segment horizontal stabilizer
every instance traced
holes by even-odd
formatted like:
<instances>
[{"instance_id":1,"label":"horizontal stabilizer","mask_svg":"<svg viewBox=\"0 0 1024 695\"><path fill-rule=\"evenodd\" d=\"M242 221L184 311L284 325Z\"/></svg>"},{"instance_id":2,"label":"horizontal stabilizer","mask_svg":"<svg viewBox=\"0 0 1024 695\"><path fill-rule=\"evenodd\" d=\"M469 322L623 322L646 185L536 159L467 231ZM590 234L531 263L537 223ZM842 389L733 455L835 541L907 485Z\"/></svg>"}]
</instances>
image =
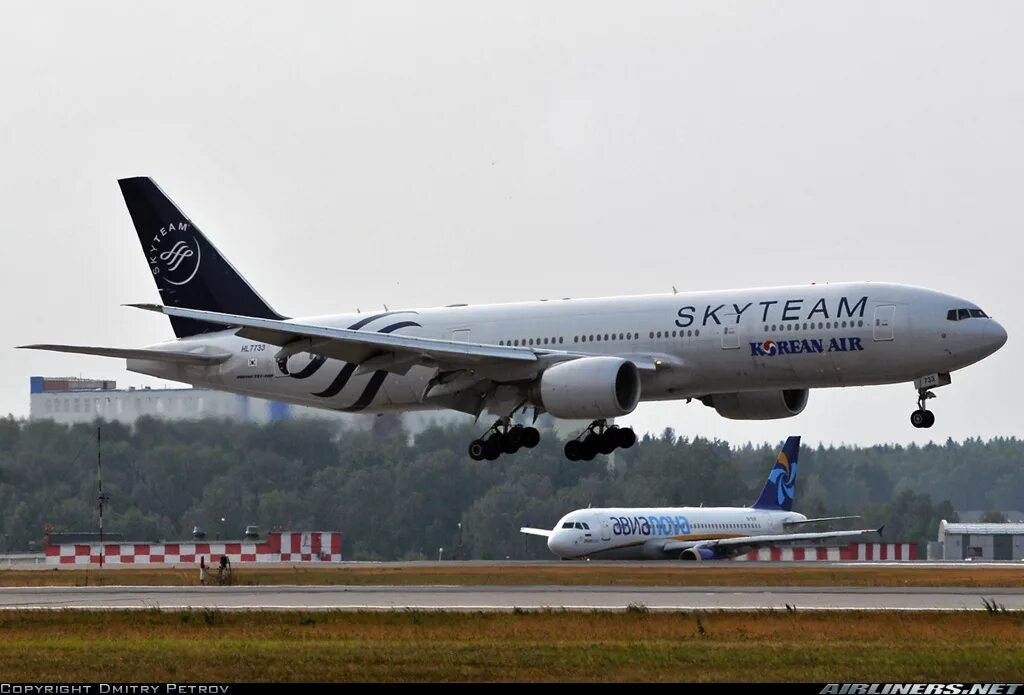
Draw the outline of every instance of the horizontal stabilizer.
<instances>
[{"instance_id":1,"label":"horizontal stabilizer","mask_svg":"<svg viewBox=\"0 0 1024 695\"><path fill-rule=\"evenodd\" d=\"M546 537L550 537L554 531L549 530L533 528L529 527L521 527L519 532L526 534L539 536Z\"/></svg>"},{"instance_id":2,"label":"horizontal stabilizer","mask_svg":"<svg viewBox=\"0 0 1024 695\"><path fill-rule=\"evenodd\" d=\"M205 350L194 352L181 352L162 350L114 348L104 347L44 344L35 344L31 345L19 346L19 349L28 349L80 354L129 359L146 360L178 364L204 366L210 366L225 362L231 355L225 352Z\"/></svg>"},{"instance_id":3,"label":"horizontal stabilizer","mask_svg":"<svg viewBox=\"0 0 1024 695\"><path fill-rule=\"evenodd\" d=\"M859 519L863 517L857 515L845 516L827 517L807 519L798 521L787 521L783 522L783 526L787 529L812 524L846 520Z\"/></svg>"}]
</instances>

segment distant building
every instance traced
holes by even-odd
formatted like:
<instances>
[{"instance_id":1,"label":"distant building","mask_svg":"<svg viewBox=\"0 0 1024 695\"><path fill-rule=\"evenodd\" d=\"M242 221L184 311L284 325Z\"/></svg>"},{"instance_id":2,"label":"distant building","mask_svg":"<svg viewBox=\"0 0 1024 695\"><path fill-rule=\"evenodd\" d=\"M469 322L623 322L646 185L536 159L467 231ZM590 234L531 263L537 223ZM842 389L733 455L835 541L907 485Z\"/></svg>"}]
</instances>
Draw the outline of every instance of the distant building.
<instances>
[{"instance_id":1,"label":"distant building","mask_svg":"<svg viewBox=\"0 0 1024 695\"><path fill-rule=\"evenodd\" d=\"M185 387L165 388L138 387L118 388L116 381L90 378L32 376L30 380L30 420L48 419L63 424L90 423L97 419L132 425L139 417L150 416L165 420L192 420L206 418L225 418L240 422L264 423L274 421L304 418L328 419L344 423L350 427L367 430L374 426L379 417L373 414L357 414L295 405L210 389ZM473 421L473 416L451 411L426 411L395 414L390 417L410 433L416 433L431 426Z\"/></svg>"},{"instance_id":2,"label":"distant building","mask_svg":"<svg viewBox=\"0 0 1024 695\"><path fill-rule=\"evenodd\" d=\"M928 559L933 560L1020 560L1024 559L1024 523L952 523L942 520L939 526L937 542L928 544Z\"/></svg>"},{"instance_id":3,"label":"distant building","mask_svg":"<svg viewBox=\"0 0 1024 695\"><path fill-rule=\"evenodd\" d=\"M266 422L304 417L322 417L339 419L369 427L373 416L347 414L293 405L204 388L153 388L149 387L118 389L115 381L69 377L55 378L34 375L30 380L30 420L49 419L62 424L87 423L98 419L131 424L144 415L166 420L186 420L206 418L226 418L241 422Z\"/></svg>"}]
</instances>

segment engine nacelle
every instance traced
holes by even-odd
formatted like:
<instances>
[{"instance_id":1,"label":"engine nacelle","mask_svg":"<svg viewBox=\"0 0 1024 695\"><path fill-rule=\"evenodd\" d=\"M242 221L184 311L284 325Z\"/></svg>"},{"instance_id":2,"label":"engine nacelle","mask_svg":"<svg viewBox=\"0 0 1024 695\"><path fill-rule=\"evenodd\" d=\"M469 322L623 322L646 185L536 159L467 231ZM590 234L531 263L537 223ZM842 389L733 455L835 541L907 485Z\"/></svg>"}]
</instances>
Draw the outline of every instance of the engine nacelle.
<instances>
[{"instance_id":1,"label":"engine nacelle","mask_svg":"<svg viewBox=\"0 0 1024 695\"><path fill-rule=\"evenodd\" d=\"M704 404L714 408L723 417L739 420L759 420L778 419L792 417L802 412L806 406L809 394L808 389L786 389L714 394L701 398Z\"/></svg>"},{"instance_id":2,"label":"engine nacelle","mask_svg":"<svg viewBox=\"0 0 1024 695\"><path fill-rule=\"evenodd\" d=\"M544 409L554 417L569 419L593 419L612 418L626 415L633 411L640 399L641 383L638 369L632 362L612 356L582 358L557 364L545 370L541 375L532 395L534 400L540 403Z\"/></svg>"},{"instance_id":3,"label":"engine nacelle","mask_svg":"<svg viewBox=\"0 0 1024 695\"><path fill-rule=\"evenodd\" d=\"M682 551L680 555L680 559L686 561L696 561L711 560L718 559L715 553L712 549L704 547L693 547Z\"/></svg>"}]
</instances>

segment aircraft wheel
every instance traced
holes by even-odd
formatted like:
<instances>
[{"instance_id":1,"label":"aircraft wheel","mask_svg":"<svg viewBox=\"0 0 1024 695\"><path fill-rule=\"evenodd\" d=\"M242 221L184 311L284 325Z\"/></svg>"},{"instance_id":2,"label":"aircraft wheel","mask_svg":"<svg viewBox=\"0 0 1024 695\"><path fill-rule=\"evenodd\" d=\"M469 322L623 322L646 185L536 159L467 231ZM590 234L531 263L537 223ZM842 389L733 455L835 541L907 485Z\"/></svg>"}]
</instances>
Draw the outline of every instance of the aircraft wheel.
<instances>
[{"instance_id":1,"label":"aircraft wheel","mask_svg":"<svg viewBox=\"0 0 1024 695\"><path fill-rule=\"evenodd\" d=\"M525 427L522 432L523 436L523 446L530 448L534 448L540 442L540 432L534 427Z\"/></svg>"},{"instance_id":2,"label":"aircraft wheel","mask_svg":"<svg viewBox=\"0 0 1024 695\"><path fill-rule=\"evenodd\" d=\"M599 435L596 442L599 453L607 455L612 453L618 447L618 435L617 428L615 428L606 430L603 434Z\"/></svg>"},{"instance_id":3,"label":"aircraft wheel","mask_svg":"<svg viewBox=\"0 0 1024 695\"><path fill-rule=\"evenodd\" d=\"M598 452L598 435L590 434L581 441L580 460L587 461L592 461Z\"/></svg>"},{"instance_id":4,"label":"aircraft wheel","mask_svg":"<svg viewBox=\"0 0 1024 695\"><path fill-rule=\"evenodd\" d=\"M924 428L929 428L933 426L935 422L935 414L931 411L924 411L926 417L925 421L923 425Z\"/></svg>"},{"instance_id":5,"label":"aircraft wheel","mask_svg":"<svg viewBox=\"0 0 1024 695\"><path fill-rule=\"evenodd\" d=\"M582 451L582 444L577 440L571 440L565 444L564 450L564 454L567 459L571 461L576 461L580 460Z\"/></svg>"},{"instance_id":6,"label":"aircraft wheel","mask_svg":"<svg viewBox=\"0 0 1024 695\"><path fill-rule=\"evenodd\" d=\"M503 452L509 454L515 454L523 445L524 436L522 427L517 426L509 429L503 436Z\"/></svg>"},{"instance_id":7,"label":"aircraft wheel","mask_svg":"<svg viewBox=\"0 0 1024 695\"><path fill-rule=\"evenodd\" d=\"M499 433L493 433L485 442L485 458L489 461L496 460L504 450L505 446L505 437Z\"/></svg>"},{"instance_id":8,"label":"aircraft wheel","mask_svg":"<svg viewBox=\"0 0 1024 695\"><path fill-rule=\"evenodd\" d=\"M922 409L917 409L911 415L911 424L916 428L923 428L927 426L929 412Z\"/></svg>"},{"instance_id":9,"label":"aircraft wheel","mask_svg":"<svg viewBox=\"0 0 1024 695\"><path fill-rule=\"evenodd\" d=\"M471 442L468 448L468 452L471 459L475 461L482 461L486 456L486 446L483 440L478 439Z\"/></svg>"},{"instance_id":10,"label":"aircraft wheel","mask_svg":"<svg viewBox=\"0 0 1024 695\"><path fill-rule=\"evenodd\" d=\"M617 431L617 443L619 448L627 449L633 446L637 440L634 430L631 428L619 428Z\"/></svg>"}]
</instances>

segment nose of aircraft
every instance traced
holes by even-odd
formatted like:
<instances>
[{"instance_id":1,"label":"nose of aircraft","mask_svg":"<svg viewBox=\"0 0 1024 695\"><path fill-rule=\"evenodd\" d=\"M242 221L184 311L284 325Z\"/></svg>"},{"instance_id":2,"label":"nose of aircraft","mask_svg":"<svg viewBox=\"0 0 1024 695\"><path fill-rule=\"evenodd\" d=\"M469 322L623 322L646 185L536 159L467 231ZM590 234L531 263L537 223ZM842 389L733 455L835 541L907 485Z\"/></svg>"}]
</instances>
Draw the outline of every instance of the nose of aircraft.
<instances>
[{"instance_id":1,"label":"nose of aircraft","mask_svg":"<svg viewBox=\"0 0 1024 695\"><path fill-rule=\"evenodd\" d=\"M554 554L560 557L566 557L569 553L567 541L565 534L557 531L549 535L547 543L549 550Z\"/></svg>"},{"instance_id":2,"label":"nose of aircraft","mask_svg":"<svg viewBox=\"0 0 1024 695\"><path fill-rule=\"evenodd\" d=\"M1007 341L1007 333L1004 327L995 320L989 320L986 324L984 335L986 346L990 353L993 353L1002 347Z\"/></svg>"}]
</instances>

